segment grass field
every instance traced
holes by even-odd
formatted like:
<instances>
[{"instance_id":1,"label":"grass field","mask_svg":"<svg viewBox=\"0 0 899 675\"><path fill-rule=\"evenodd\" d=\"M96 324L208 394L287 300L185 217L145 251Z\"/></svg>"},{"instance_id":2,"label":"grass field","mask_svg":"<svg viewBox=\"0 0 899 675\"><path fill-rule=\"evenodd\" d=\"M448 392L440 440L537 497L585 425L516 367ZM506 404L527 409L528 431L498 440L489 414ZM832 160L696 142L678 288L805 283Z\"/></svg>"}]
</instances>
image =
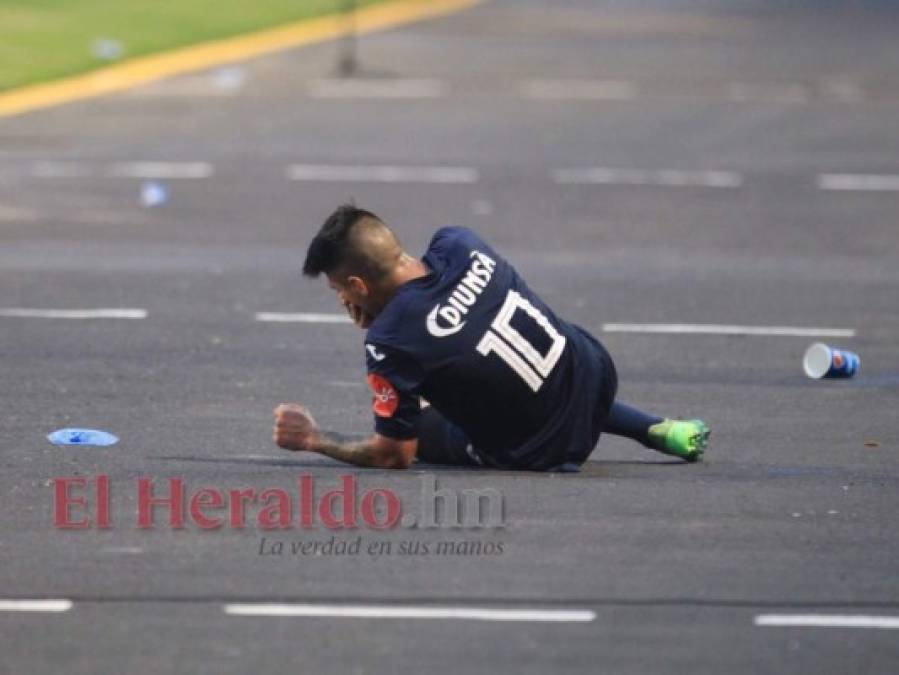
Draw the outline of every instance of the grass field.
<instances>
[{"instance_id":1,"label":"grass field","mask_svg":"<svg viewBox=\"0 0 899 675\"><path fill-rule=\"evenodd\" d=\"M251 2L219 0L0 0L0 91L84 72L108 64L106 60L94 54L97 41L114 40L122 45L124 59L213 39L231 36L313 16L336 12L349 4L347 0L255 0ZM358 7L384 0L357 0Z\"/></svg>"}]
</instances>

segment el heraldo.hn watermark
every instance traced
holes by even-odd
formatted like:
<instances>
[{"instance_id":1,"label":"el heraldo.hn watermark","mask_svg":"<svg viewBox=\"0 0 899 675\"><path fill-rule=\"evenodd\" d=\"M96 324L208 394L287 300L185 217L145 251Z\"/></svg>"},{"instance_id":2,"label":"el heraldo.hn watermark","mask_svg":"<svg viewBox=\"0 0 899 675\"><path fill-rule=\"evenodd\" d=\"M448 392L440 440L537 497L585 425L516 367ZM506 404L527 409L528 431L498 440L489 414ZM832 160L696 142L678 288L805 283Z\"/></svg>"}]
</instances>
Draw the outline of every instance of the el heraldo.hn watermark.
<instances>
[{"instance_id":1,"label":"el heraldo.hn watermark","mask_svg":"<svg viewBox=\"0 0 899 675\"><path fill-rule=\"evenodd\" d=\"M364 540L361 535L350 537L306 538L286 541L274 535L290 530L313 534L317 531L389 531L404 528L408 530L500 530L506 526L504 494L493 488L459 490L438 486L435 474L422 474L416 499L404 499L396 491L384 486L362 490L355 474L338 475L336 483L319 484L314 476L300 473L291 490L280 487L251 488L191 487L183 478L171 477L161 480L140 476L131 485L135 499L123 500L137 505L128 515L115 508L120 490L106 474L89 477L58 477L53 479L53 527L62 530L106 530L129 523L139 530L160 529L213 531L255 529L266 534L259 539L259 555L376 555L407 554L494 555L503 553L503 541L414 541Z\"/></svg>"}]
</instances>

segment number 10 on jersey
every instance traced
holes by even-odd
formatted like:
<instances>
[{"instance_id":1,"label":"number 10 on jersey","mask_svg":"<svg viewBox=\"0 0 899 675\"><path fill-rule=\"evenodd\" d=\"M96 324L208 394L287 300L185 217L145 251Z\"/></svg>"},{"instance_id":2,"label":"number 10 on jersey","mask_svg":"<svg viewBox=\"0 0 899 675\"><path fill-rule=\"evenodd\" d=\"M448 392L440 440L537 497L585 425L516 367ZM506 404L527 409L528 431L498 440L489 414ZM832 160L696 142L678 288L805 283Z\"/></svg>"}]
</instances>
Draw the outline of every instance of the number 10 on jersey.
<instances>
[{"instance_id":1,"label":"number 10 on jersey","mask_svg":"<svg viewBox=\"0 0 899 675\"><path fill-rule=\"evenodd\" d=\"M558 361L566 345L566 338L558 332L545 315L530 302L514 290L510 290L503 304L492 323L477 345L478 352L485 356L495 352L534 392L538 391ZM545 355L541 355L535 347L517 330L510 324L514 315L518 309L525 311L545 332L552 343Z\"/></svg>"}]
</instances>

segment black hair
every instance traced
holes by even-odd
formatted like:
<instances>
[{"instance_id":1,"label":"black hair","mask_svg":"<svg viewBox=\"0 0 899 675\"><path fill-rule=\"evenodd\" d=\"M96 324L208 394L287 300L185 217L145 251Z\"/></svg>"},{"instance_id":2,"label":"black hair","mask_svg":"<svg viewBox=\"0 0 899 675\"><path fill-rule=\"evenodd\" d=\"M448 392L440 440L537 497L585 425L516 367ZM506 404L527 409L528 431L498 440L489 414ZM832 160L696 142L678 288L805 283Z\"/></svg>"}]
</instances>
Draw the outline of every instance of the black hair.
<instances>
[{"instance_id":1,"label":"black hair","mask_svg":"<svg viewBox=\"0 0 899 675\"><path fill-rule=\"evenodd\" d=\"M303 274L313 278L317 277L322 273L328 274L342 267L348 266L357 267L359 262L359 252L354 250L349 235L354 225L361 220L366 219L382 222L376 215L366 210L357 208L352 202L339 206L327 219L309 245L303 267Z\"/></svg>"}]
</instances>

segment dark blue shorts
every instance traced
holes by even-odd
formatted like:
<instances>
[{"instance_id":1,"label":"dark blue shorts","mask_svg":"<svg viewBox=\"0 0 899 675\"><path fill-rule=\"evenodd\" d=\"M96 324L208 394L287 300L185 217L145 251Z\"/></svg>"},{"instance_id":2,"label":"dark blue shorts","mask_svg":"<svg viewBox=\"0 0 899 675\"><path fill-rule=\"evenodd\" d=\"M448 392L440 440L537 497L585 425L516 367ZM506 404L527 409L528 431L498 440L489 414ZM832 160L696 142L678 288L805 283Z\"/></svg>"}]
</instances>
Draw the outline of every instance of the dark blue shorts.
<instances>
[{"instance_id":1,"label":"dark blue shorts","mask_svg":"<svg viewBox=\"0 0 899 675\"><path fill-rule=\"evenodd\" d=\"M612 359L602 344L582 330L582 334L586 339L584 357L579 365L584 380L590 384L581 390L579 399L581 408L562 434L564 441L547 450L537 464L515 468L549 471L575 471L586 460L598 441L600 434L617 391L617 373ZM433 406L423 409L419 430L417 460L432 464L462 466L494 466L492 462L475 448L464 431L441 415Z\"/></svg>"}]
</instances>

